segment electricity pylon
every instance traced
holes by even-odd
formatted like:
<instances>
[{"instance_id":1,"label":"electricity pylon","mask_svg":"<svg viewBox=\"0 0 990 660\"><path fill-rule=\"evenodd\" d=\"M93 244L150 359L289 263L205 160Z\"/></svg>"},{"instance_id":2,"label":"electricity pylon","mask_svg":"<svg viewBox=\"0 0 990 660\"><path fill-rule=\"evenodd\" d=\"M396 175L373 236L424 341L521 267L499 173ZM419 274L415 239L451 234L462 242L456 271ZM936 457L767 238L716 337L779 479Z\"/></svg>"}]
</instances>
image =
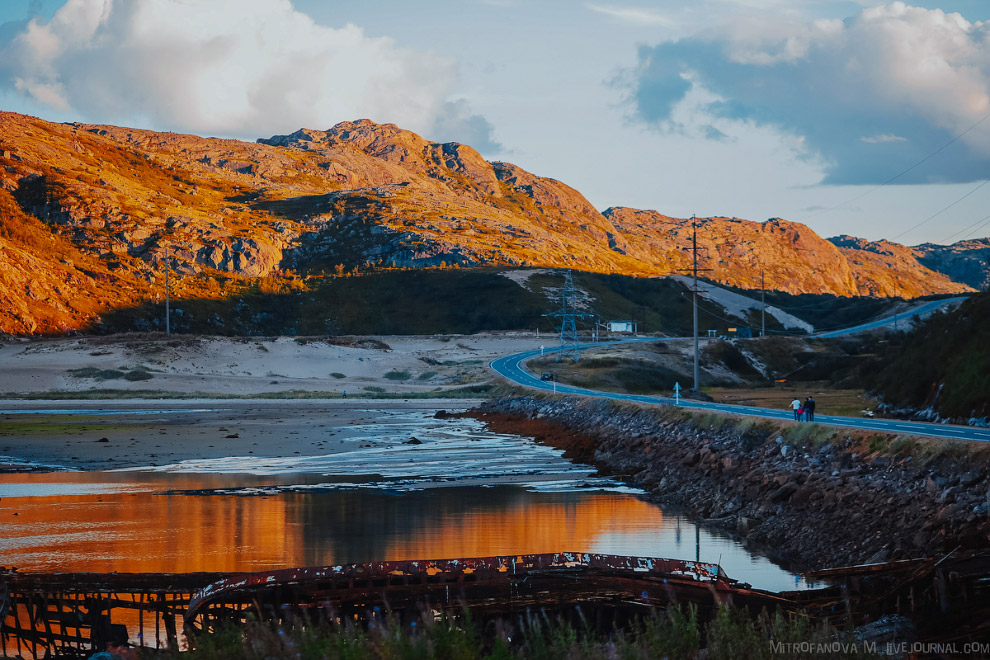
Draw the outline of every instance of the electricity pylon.
<instances>
[{"instance_id":1,"label":"electricity pylon","mask_svg":"<svg viewBox=\"0 0 990 660\"><path fill-rule=\"evenodd\" d=\"M560 306L558 310L546 315L560 319L560 347L557 353L557 362L566 357L572 357L575 362L579 360L578 338L576 326L576 319L591 316L589 313L578 311L576 304L577 297L571 271L567 270L565 274L565 282L558 296Z\"/></svg>"}]
</instances>

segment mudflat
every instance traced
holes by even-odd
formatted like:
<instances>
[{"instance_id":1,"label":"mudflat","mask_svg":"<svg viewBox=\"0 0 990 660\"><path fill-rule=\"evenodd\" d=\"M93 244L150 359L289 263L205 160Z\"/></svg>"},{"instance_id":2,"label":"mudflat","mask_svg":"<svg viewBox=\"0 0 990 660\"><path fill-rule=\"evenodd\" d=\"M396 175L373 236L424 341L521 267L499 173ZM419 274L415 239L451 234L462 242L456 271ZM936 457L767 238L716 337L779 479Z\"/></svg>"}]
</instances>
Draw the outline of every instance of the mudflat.
<instances>
[{"instance_id":1,"label":"mudflat","mask_svg":"<svg viewBox=\"0 0 990 660\"><path fill-rule=\"evenodd\" d=\"M372 428L404 410L432 416L438 411L460 412L481 403L474 399L358 400L314 400L304 399L272 400L218 399L184 400L136 400L50 401L0 401L0 472L33 469L101 470L172 464L183 460L240 456L273 457L324 455L349 450Z\"/></svg>"}]
</instances>

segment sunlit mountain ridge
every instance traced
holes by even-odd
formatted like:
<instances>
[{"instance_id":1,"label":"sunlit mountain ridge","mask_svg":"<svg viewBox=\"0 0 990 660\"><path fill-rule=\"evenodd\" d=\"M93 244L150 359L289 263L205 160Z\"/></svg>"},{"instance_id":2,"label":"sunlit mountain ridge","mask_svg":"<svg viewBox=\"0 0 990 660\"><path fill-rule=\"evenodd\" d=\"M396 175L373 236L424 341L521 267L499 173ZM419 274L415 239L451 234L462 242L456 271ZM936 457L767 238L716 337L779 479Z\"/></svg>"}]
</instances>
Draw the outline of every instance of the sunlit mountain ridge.
<instances>
[{"instance_id":1,"label":"sunlit mountain ridge","mask_svg":"<svg viewBox=\"0 0 990 660\"><path fill-rule=\"evenodd\" d=\"M17 334L60 333L97 327L101 314L162 298L166 262L178 297L222 299L254 287L300 292L321 279L385 269L514 266L558 268L646 277L682 273L691 266L692 221L623 207L600 212L576 190L554 179L537 176L509 163L485 161L470 145L435 143L393 125L364 120L340 123L327 131L305 129L253 143L107 126L53 123L14 113L0 113L0 301L0 331ZM805 225L776 218L762 223L716 216L696 219L697 238L706 278L734 286L804 293L909 297L964 292L983 285L979 270L957 268L958 263L988 248L981 242L913 248L851 239L823 239Z\"/></svg>"}]
</instances>

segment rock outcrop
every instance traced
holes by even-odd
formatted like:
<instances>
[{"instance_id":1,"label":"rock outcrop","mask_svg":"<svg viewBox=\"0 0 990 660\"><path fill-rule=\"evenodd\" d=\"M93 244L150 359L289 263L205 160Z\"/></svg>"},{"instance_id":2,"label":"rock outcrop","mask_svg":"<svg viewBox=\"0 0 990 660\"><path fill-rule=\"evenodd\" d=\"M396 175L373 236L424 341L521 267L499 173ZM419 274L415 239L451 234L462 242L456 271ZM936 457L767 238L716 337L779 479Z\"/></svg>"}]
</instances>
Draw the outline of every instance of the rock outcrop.
<instances>
[{"instance_id":1,"label":"rock outcrop","mask_svg":"<svg viewBox=\"0 0 990 660\"><path fill-rule=\"evenodd\" d=\"M920 263L933 270L943 273L954 281L963 283L982 291L990 290L990 238L959 241L951 245L922 244L914 248Z\"/></svg>"},{"instance_id":2,"label":"rock outcrop","mask_svg":"<svg viewBox=\"0 0 990 660\"><path fill-rule=\"evenodd\" d=\"M922 263L921 258L923 253L916 249L884 240L872 242L859 238L844 235L827 239L837 247L853 269L858 290L863 295L912 298L933 293L954 293L959 291L960 282L941 272L936 272Z\"/></svg>"}]
</instances>

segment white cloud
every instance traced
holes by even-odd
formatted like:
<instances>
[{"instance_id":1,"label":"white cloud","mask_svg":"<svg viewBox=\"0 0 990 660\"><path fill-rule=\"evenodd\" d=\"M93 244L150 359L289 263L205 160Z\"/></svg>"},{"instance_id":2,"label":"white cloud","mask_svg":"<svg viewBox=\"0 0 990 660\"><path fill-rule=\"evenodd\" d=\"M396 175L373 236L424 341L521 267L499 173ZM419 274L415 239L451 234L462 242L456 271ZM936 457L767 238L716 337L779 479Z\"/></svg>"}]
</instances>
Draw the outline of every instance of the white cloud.
<instances>
[{"instance_id":1,"label":"white cloud","mask_svg":"<svg viewBox=\"0 0 990 660\"><path fill-rule=\"evenodd\" d=\"M400 48L391 39L370 37L353 24L337 28L316 24L309 16L295 10L290 0L68 0L47 24L36 18L0 46L0 85L13 88L56 110L73 110L89 120L104 122L140 122L159 128L244 137L266 136L302 127L325 128L343 120L364 118L393 123L429 135L440 130L446 139L461 139L460 128L474 136L486 132L491 144L491 125L450 96L457 74L455 60L437 54Z\"/></svg>"},{"instance_id":2,"label":"white cloud","mask_svg":"<svg viewBox=\"0 0 990 660\"><path fill-rule=\"evenodd\" d=\"M950 157L933 158L898 182L968 181L983 178L990 164L990 121L979 122L990 113L990 23L968 22L961 15L909 6L902 1L864 10L845 20L802 21L767 14L732 20L705 34L641 49L631 94L639 117L651 123L668 123L674 107L686 99L691 88L705 89L720 100L707 107L712 119L767 125L803 138L807 149L826 164L827 181L834 183L864 183L880 181L925 157L960 134Z\"/></svg>"},{"instance_id":3,"label":"white cloud","mask_svg":"<svg viewBox=\"0 0 990 660\"><path fill-rule=\"evenodd\" d=\"M903 142L907 141L907 138L892 134L886 133L888 134L881 134L873 136L864 136L860 137L860 141L870 144L879 144L897 142Z\"/></svg>"},{"instance_id":4,"label":"white cloud","mask_svg":"<svg viewBox=\"0 0 990 660\"><path fill-rule=\"evenodd\" d=\"M592 11L610 16L619 20L641 26L661 26L670 27L676 23L671 18L664 14L649 9L629 7L622 7L607 5L600 5L588 3L586 7Z\"/></svg>"}]
</instances>

